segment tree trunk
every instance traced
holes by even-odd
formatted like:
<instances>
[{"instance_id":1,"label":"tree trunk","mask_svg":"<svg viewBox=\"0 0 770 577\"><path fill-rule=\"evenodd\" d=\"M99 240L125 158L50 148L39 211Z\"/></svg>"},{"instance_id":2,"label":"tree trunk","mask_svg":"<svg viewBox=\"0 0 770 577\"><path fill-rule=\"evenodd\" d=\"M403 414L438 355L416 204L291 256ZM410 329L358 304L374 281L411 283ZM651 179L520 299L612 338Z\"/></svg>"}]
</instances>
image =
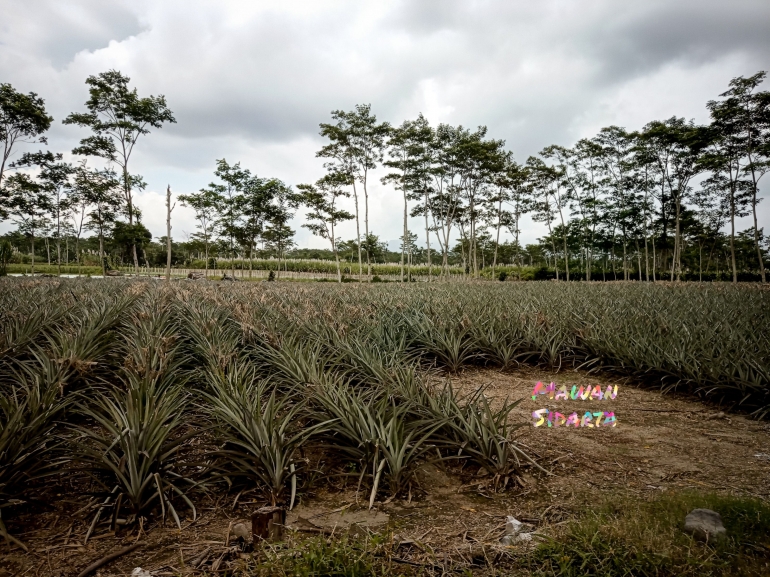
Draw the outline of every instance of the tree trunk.
<instances>
[{"instance_id":1,"label":"tree trunk","mask_svg":"<svg viewBox=\"0 0 770 577\"><path fill-rule=\"evenodd\" d=\"M205 242L205 262L204 277L207 281L208 277L208 259L209 261L208 252L208 237L209 236L205 235L204 244Z\"/></svg>"},{"instance_id":2,"label":"tree trunk","mask_svg":"<svg viewBox=\"0 0 770 577\"><path fill-rule=\"evenodd\" d=\"M167 229L167 251L166 274L166 281L170 284L171 272L171 213L173 209L171 205L171 193L170 186L168 184L166 197L167 217L166 221Z\"/></svg>"},{"instance_id":3,"label":"tree trunk","mask_svg":"<svg viewBox=\"0 0 770 577\"><path fill-rule=\"evenodd\" d=\"M406 193L404 179L402 179L402 188L404 199L403 227L403 235L401 255L401 281L404 282L404 262L406 250L406 244L408 236L407 222L408 206L407 194Z\"/></svg>"},{"instance_id":4,"label":"tree trunk","mask_svg":"<svg viewBox=\"0 0 770 577\"><path fill-rule=\"evenodd\" d=\"M359 280L363 273L361 248L360 225L359 209L357 192L355 184L355 180L354 179L352 184L353 190L356 218L356 231L357 235L356 239L358 250L359 276Z\"/></svg>"},{"instance_id":5,"label":"tree trunk","mask_svg":"<svg viewBox=\"0 0 770 577\"><path fill-rule=\"evenodd\" d=\"M757 253L761 278L761 283L766 283L766 276L763 258L759 241L759 236L757 214L756 208L757 206L757 187L755 182L753 189L752 206L754 229L754 240ZM752 173L753 171L753 164L752 166Z\"/></svg>"},{"instance_id":6,"label":"tree trunk","mask_svg":"<svg viewBox=\"0 0 770 577\"><path fill-rule=\"evenodd\" d=\"M366 183L366 172L365 170L363 183L365 199L365 239L368 243L369 239L368 218L368 193ZM367 281L371 283L371 269L370 252L368 247L366 251L367 259Z\"/></svg>"},{"instance_id":7,"label":"tree trunk","mask_svg":"<svg viewBox=\"0 0 770 577\"><path fill-rule=\"evenodd\" d=\"M337 271L338 283L341 284L342 280L340 264L336 243L334 222L332 218L331 225L331 240L333 252L335 257L336 267ZM333 210L333 203L332 205L332 212Z\"/></svg>"},{"instance_id":8,"label":"tree trunk","mask_svg":"<svg viewBox=\"0 0 770 577\"><path fill-rule=\"evenodd\" d=\"M735 244L734 240L735 234L735 183L731 184L730 201L730 212L731 224L730 243L731 261L733 276L733 284L737 284L737 268L735 254Z\"/></svg>"},{"instance_id":9,"label":"tree trunk","mask_svg":"<svg viewBox=\"0 0 770 577\"><path fill-rule=\"evenodd\" d=\"M492 269L492 279L496 278L495 277L495 271L497 259L497 255L499 243L500 230L501 226L501 214L502 196L502 192L501 195L498 207L498 217L497 230L493 260Z\"/></svg>"},{"instance_id":10,"label":"tree trunk","mask_svg":"<svg viewBox=\"0 0 770 577\"><path fill-rule=\"evenodd\" d=\"M428 216L428 193L426 188L424 199L426 238L426 244L428 267L428 282L431 282L432 278L432 264L430 242L430 234Z\"/></svg>"}]
</instances>

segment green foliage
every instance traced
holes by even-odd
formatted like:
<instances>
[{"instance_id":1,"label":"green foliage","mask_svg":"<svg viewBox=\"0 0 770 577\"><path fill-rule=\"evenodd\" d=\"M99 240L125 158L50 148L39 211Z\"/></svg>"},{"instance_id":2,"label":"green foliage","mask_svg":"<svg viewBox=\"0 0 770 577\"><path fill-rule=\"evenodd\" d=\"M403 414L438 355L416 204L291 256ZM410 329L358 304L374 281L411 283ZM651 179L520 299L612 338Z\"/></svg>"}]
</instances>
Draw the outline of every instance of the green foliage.
<instances>
[{"instance_id":1,"label":"green foliage","mask_svg":"<svg viewBox=\"0 0 770 577\"><path fill-rule=\"evenodd\" d=\"M65 275L75 275L80 274L84 276L89 275L101 275L102 271L100 267L92 266L85 266L81 267L69 265L63 265L60 272ZM30 274L30 265L19 264L9 264L7 267L7 274ZM35 274L58 274L58 267L54 265L39 264L35 263Z\"/></svg>"},{"instance_id":2,"label":"green foliage","mask_svg":"<svg viewBox=\"0 0 770 577\"><path fill-rule=\"evenodd\" d=\"M391 576L396 577L418 574L388 561L386 545L376 538L366 539L353 539L345 536L339 539L329 540L322 537L306 539L295 543L293 547L285 548L264 544L259 555L245 565L244 569L248 574L257 577L314 577L318 576L331 577L362 577Z\"/></svg>"},{"instance_id":3,"label":"green foliage","mask_svg":"<svg viewBox=\"0 0 770 577\"><path fill-rule=\"evenodd\" d=\"M409 484L417 460L433 446L430 442L433 433L443 424L442 420L417 418L409 403L399 403L385 395L379 396L375 393L358 391L343 383L330 383L315 390L312 401L316 408L314 416L317 421L328 423L325 439L329 448L344 455L346 459L356 463L360 472L359 486L365 475L372 481L369 503L372 506L381 482L388 487L393 497Z\"/></svg>"},{"instance_id":4,"label":"green foliage","mask_svg":"<svg viewBox=\"0 0 770 577\"><path fill-rule=\"evenodd\" d=\"M239 483L245 483L247 488L258 488L264 492L273 505L283 501L287 481L291 486L291 495L288 506L293 506L296 493L298 470L304 462L297 457L297 452L310 435L327 425L323 422L311 428L301 426L299 417L303 408L302 403L292 403L288 398L278 399L274 390L268 397L265 383L247 379L230 380L215 379L215 393L206 395L209 404L208 411L215 423L214 434L218 449L210 455L216 460L214 466L219 475Z\"/></svg>"},{"instance_id":5,"label":"green foliage","mask_svg":"<svg viewBox=\"0 0 770 577\"><path fill-rule=\"evenodd\" d=\"M10 262L12 254L12 248L10 242L6 241L0 241L0 276L6 276L8 271L8 265Z\"/></svg>"},{"instance_id":6,"label":"green foliage","mask_svg":"<svg viewBox=\"0 0 770 577\"><path fill-rule=\"evenodd\" d=\"M665 494L649 502L610 499L595 510L587 510L563 532L541 544L526 562L536 575L565 577L580 576L613 577L617 575L652 576L664 575L701 576L764 575L769 561L770 508L760 500L750 498L691 493ZM728 536L724 542L708 545L700 543L682 531L683 518L694 508L709 508L721 514Z\"/></svg>"},{"instance_id":7,"label":"green foliage","mask_svg":"<svg viewBox=\"0 0 770 577\"><path fill-rule=\"evenodd\" d=\"M99 509L91 525L90 533L104 508L113 508L112 523L113 528L123 505L128 506L133 521L153 506L160 505L163 519L170 513L178 527L182 527L172 500L176 496L180 497L195 513L195 507L179 486L190 481L175 472L177 454L185 438L178 433L185 418L184 411L188 398L179 384L129 374L125 383L126 390L93 390L78 403L78 410L84 416L94 420L100 427L75 426L80 433L76 449L76 460L103 489L106 496L104 507Z\"/></svg>"},{"instance_id":8,"label":"green foliage","mask_svg":"<svg viewBox=\"0 0 770 577\"><path fill-rule=\"evenodd\" d=\"M57 383L48 379L46 372L25 365L15 373L14 383L0 387L0 535L26 548L23 544L7 533L2 517L2 510L13 504L32 480L53 472L58 463L54 453L59 443L53 434L57 419L68 402L60 397Z\"/></svg>"},{"instance_id":9,"label":"green foliage","mask_svg":"<svg viewBox=\"0 0 770 577\"><path fill-rule=\"evenodd\" d=\"M518 425L510 419L515 401L492 406L481 389L464 398L449 386L437 389L430 381L432 371L459 372L471 365L513 366L525 362L638 375L665 391L676 388L731 402L765 416L768 411L768 342L756 327L767 325L770 293L757 287L569 283L394 284L365 285L250 283L161 283L116 278L104 281L8 278L0 280L0 388L6 432L0 441L26 457L5 462L3 475L16 479L0 487L6 501L26 480L49 471L39 464L76 460L70 474L90 473L102 488L92 530L106 511L113 526L120 517L174 516L180 503L192 507L188 470L181 456L189 433L202 454L201 480L226 477L239 487L260 492L273 502L291 503L296 484L307 474L302 450L311 442L329 457L320 467L324 474L339 473L341 460L354 464L350 474L364 500L389 499L415 489L414 471L435 457L463 467L465 473L487 470L490 487L503 491L522 466L536 466L514 436ZM31 410L38 391L66 404L77 400L76 412L45 401L50 410ZM71 440L49 455L58 419Z\"/></svg>"}]
</instances>

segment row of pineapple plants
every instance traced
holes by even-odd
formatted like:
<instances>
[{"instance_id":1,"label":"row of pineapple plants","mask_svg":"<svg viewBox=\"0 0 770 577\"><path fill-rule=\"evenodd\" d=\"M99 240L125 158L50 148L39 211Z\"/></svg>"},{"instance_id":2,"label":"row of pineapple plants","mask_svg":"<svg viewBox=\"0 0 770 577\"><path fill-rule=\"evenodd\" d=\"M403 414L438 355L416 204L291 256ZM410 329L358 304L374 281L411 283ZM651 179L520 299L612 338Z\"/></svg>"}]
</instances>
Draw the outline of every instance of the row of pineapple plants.
<instances>
[{"instance_id":1,"label":"row of pineapple plants","mask_svg":"<svg viewBox=\"0 0 770 577\"><path fill-rule=\"evenodd\" d=\"M0 290L0 535L23 546L4 523L31 490L63 473L80 475L89 492L87 538L103 523L114 529L152 515L181 525L182 512L194 518L200 493L219 484L234 492L256 492L267 502L293 507L309 483L323 474L349 478L363 504L417 493L413 474L420 463L438 458L461 470L486 470L495 490L507 487L523 464L538 466L512 435L520 424L511 421L512 401L493 408L481 389L463 397L449 383L438 387L430 377L437 370L455 373L472 364L490 364L507 370L522 362L636 374L666 390L677 388L734 402L762 417L768 412L768 292L753 288L567 286L563 285L381 286L162 285L132 281L101 282L7 279Z\"/></svg>"}]
</instances>

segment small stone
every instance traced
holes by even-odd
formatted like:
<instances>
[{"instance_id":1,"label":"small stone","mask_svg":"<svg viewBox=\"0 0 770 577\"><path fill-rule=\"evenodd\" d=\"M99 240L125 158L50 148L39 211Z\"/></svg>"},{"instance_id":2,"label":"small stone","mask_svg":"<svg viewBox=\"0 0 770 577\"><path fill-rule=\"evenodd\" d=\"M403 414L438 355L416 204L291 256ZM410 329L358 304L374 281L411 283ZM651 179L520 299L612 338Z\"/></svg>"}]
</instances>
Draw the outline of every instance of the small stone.
<instances>
[{"instance_id":1,"label":"small stone","mask_svg":"<svg viewBox=\"0 0 770 577\"><path fill-rule=\"evenodd\" d=\"M251 528L249 524L245 523L238 523L232 526L230 533L232 537L243 539L245 541L251 541Z\"/></svg>"},{"instance_id":2,"label":"small stone","mask_svg":"<svg viewBox=\"0 0 770 577\"><path fill-rule=\"evenodd\" d=\"M715 413L708 416L707 419L721 419L725 418L725 413L720 411L720 412Z\"/></svg>"},{"instance_id":3,"label":"small stone","mask_svg":"<svg viewBox=\"0 0 770 577\"><path fill-rule=\"evenodd\" d=\"M721 517L717 512L706 509L695 509L686 516L684 527L685 532L692 534L697 539L703 541L714 541L722 539L726 536L726 530L722 522Z\"/></svg>"},{"instance_id":4,"label":"small stone","mask_svg":"<svg viewBox=\"0 0 770 577\"><path fill-rule=\"evenodd\" d=\"M522 527L522 523L512 516L507 516L505 528L505 535L516 535L521 531Z\"/></svg>"},{"instance_id":5,"label":"small stone","mask_svg":"<svg viewBox=\"0 0 770 577\"><path fill-rule=\"evenodd\" d=\"M152 573L148 570L145 570L140 567L135 567L131 573L131 577L153 577Z\"/></svg>"},{"instance_id":6,"label":"small stone","mask_svg":"<svg viewBox=\"0 0 770 577\"><path fill-rule=\"evenodd\" d=\"M500 542L502 545L509 546L520 543L528 542L532 541L533 537L531 533L522 532L515 535L505 535L501 538Z\"/></svg>"}]
</instances>

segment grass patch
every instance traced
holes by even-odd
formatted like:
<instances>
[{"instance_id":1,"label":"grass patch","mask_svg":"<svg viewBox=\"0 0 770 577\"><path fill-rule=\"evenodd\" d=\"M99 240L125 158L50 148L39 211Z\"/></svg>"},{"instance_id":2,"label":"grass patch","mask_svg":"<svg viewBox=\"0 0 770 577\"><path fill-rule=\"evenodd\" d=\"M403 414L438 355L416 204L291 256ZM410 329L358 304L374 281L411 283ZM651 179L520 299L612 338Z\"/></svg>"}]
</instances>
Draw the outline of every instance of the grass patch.
<instances>
[{"instance_id":1,"label":"grass patch","mask_svg":"<svg viewBox=\"0 0 770 577\"><path fill-rule=\"evenodd\" d=\"M561 533L541 544L525 561L534 575L567 577L588 576L604 577L627 576L770 576L770 506L757 499L709 494L683 492L663 495L651 501L631 501L615 497L584 513ZM706 544L696 541L682 531L685 515L694 508L708 508L720 513L729 538L718 544Z\"/></svg>"},{"instance_id":2,"label":"grass patch","mask_svg":"<svg viewBox=\"0 0 770 577\"><path fill-rule=\"evenodd\" d=\"M103 274L100 266L85 266L79 267L76 265L61 265L61 274L99 275ZM31 264L7 264L7 273L12 274L31 274L32 269ZM59 268L55 265L50 265L35 263L35 274L58 274Z\"/></svg>"},{"instance_id":3,"label":"grass patch","mask_svg":"<svg viewBox=\"0 0 770 577\"><path fill-rule=\"evenodd\" d=\"M412 576L421 575L413 567L401 565L391 561L385 537L375 535L370 538L350 538L346 536L334 538L315 537L278 545L265 544L249 560L245 560L240 574L258 577L339 577Z\"/></svg>"}]
</instances>

